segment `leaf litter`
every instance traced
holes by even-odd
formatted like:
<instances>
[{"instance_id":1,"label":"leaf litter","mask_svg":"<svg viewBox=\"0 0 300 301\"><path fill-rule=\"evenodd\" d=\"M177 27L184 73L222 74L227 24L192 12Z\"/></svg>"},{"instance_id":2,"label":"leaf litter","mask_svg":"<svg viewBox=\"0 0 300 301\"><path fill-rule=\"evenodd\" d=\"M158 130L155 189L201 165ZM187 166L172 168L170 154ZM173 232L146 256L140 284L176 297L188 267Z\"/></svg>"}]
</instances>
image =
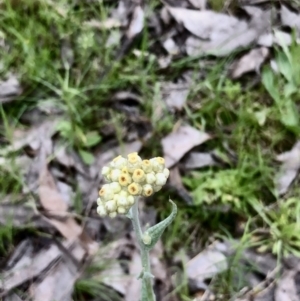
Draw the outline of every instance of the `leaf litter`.
<instances>
[{"instance_id":1,"label":"leaf litter","mask_svg":"<svg viewBox=\"0 0 300 301\"><path fill-rule=\"evenodd\" d=\"M24 176L26 186L22 189L26 197L29 193L35 196L26 203L1 204L0 222L6 225L9 212L14 212L14 226L21 228L29 222L33 225L59 237L61 247L53 240L48 248L42 248L36 253L32 252L32 246L23 240L28 250L22 256L16 247L13 254L22 258L12 265L13 260L7 263L3 284L5 300L18 300L18 295L8 292L31 279L29 292L33 300L72 300L72 293L75 281L83 275L84 261L99 250L95 237L103 240L99 228L104 227L108 233L116 235L116 244L124 247L122 240L128 231L122 220L112 222L93 217L93 203L97 195L97 188L103 180L99 174L99 169L107 162L120 153L125 154L143 149L144 141L133 131L129 133L126 128L124 132L130 139L122 146L95 147L92 151L95 158L95 164L87 167L75 153L63 144L58 143L56 123L58 119L49 122L42 119L42 123L31 124L30 130L15 130L12 144L0 149L3 165L9 165L6 156L21 151L30 152L30 158L25 154L18 164L26 169ZM211 54L218 56L224 56L245 47L251 47L248 51L232 65L231 75L235 80L252 71L259 73L261 67L272 54L273 45L290 45L292 41L291 33L270 28L273 21L270 10L252 6L265 1L238 1L243 5L253 5L241 8L249 15L248 19L237 17L233 14L220 13L210 10L210 1L190 0L188 1L175 1L162 7L160 14L153 23L158 35L165 30L160 21L169 26L175 20L179 25L160 40L167 55L147 54L148 59L151 55L162 67L168 70L176 56L185 56L184 47L188 56ZM178 123L172 132L166 135L161 142L167 165L172 168L168 185L177 190L177 194L190 205L191 197L181 181L181 174L189 169L213 167L219 166L213 152L203 152L193 149L211 139L211 135L192 126ZM106 20L91 19L84 22L84 26L99 30L118 31L117 46L122 36L133 42L148 25L148 7L141 6L141 2L119 1L117 8L113 9ZM103 274L108 275L105 280L98 275L97 279L111 286L128 300L135 300L137 296L138 282L133 276L139 273L139 255L132 245L128 261L129 273L117 261L122 257L114 248L110 249L116 262L110 269L103 269ZM228 252L207 248L186 263L189 278L201 283L227 269ZM255 288L259 288L257 277L253 274L244 276L253 288L247 300L272 300L275 295L275 301L296 299L293 281L298 271L296 267L292 272L286 270L278 283L270 276L270 282L261 283L261 288L268 293L272 288L272 299L265 299L262 295L255 292ZM162 99L172 114L182 114L191 88L191 81L184 78L177 81L161 81ZM287 192L298 173L297 143L292 150L276 157L282 164L276 188L281 196ZM143 114L142 109L144 104L143 97L128 90L115 92L111 99L125 108L128 98L136 102L134 110L126 108L128 116ZM8 90L0 89L0 102L11 102L22 94L22 88L16 77L8 84ZM166 265L160 259L163 255L164 249L160 244L152 259L156 276L160 282L167 282ZM299 30L299 14L281 4L280 17L282 25ZM63 63L66 69L74 68L76 61L71 43L67 39L61 50ZM74 212L75 185L81 194L86 220L82 222ZM264 263L272 261L263 256L258 265L261 273L266 276L272 265L265 267ZM257 254L246 250L243 254L243 265L250 257L253 262L261 257ZM188 33L183 43L178 38L184 27ZM117 273L120 278L120 282L111 281L110 277ZM168 285L159 292L165 296L171 287ZM99 234L90 236L88 229L91 224L94 232ZM136 57L146 56L144 52L135 52ZM47 156L42 156L43 147L47 149ZM285 292L285 287L290 287L289 294ZM44 263L37 267L36 261ZM49 110L48 115L56 114ZM131 244L127 239L125 245Z\"/></svg>"}]
</instances>

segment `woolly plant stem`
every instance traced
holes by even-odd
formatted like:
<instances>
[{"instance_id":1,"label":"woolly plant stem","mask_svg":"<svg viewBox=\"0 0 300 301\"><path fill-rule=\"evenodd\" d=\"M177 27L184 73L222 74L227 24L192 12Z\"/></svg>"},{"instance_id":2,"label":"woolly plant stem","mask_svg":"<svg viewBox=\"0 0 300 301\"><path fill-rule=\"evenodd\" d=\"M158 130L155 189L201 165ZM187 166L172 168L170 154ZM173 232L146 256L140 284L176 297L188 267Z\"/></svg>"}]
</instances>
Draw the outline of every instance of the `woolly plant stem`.
<instances>
[{"instance_id":1,"label":"woolly plant stem","mask_svg":"<svg viewBox=\"0 0 300 301\"><path fill-rule=\"evenodd\" d=\"M140 224L138 209L138 201L137 198L134 204L131 209L131 218L133 226L134 231L140 248L141 253L142 267L142 271L140 277L142 280L142 301L156 301L156 298L153 289L151 278L153 277L151 274L150 265L149 252L145 246L145 245L142 238L143 236L142 230Z\"/></svg>"}]
</instances>

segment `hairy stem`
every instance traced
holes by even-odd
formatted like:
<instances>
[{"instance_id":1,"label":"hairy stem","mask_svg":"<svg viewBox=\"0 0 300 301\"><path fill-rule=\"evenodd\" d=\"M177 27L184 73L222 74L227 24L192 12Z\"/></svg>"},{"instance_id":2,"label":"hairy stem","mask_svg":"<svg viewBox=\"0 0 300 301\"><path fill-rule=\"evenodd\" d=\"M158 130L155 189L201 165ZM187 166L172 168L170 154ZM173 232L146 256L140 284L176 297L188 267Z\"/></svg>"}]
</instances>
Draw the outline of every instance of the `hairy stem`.
<instances>
[{"instance_id":1,"label":"hairy stem","mask_svg":"<svg viewBox=\"0 0 300 301\"><path fill-rule=\"evenodd\" d=\"M133 225L134 230L136 235L141 252L142 266L142 270L141 277L143 282L142 289L147 291L142 292L142 301L155 301L157 297L155 297L152 285L150 267L149 252L145 247L142 237L143 234L141 229L138 211L138 200L136 200L134 205L132 206L131 211L131 217ZM145 300L143 297L144 295L146 298Z\"/></svg>"}]
</instances>

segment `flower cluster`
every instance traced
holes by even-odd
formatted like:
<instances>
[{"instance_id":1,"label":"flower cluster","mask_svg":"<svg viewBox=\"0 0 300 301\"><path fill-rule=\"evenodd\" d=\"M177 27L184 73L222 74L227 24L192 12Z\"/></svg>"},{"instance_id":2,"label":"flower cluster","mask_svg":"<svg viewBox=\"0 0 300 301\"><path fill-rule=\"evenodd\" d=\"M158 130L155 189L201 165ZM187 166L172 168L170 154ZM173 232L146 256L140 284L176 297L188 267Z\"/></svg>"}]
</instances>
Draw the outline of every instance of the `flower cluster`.
<instances>
[{"instance_id":1,"label":"flower cluster","mask_svg":"<svg viewBox=\"0 0 300 301\"><path fill-rule=\"evenodd\" d=\"M127 159L121 156L117 157L110 162L108 166L104 166L101 173L109 183L102 186L99 192L99 197L97 201L98 206L97 211L100 216L107 216L114 217L118 214L126 214L135 202L135 197L140 196L150 196L155 192L159 191L166 182L169 175L169 170L165 166L165 160L161 157L156 157L149 160L142 160L140 156L135 152L128 155Z\"/></svg>"}]
</instances>

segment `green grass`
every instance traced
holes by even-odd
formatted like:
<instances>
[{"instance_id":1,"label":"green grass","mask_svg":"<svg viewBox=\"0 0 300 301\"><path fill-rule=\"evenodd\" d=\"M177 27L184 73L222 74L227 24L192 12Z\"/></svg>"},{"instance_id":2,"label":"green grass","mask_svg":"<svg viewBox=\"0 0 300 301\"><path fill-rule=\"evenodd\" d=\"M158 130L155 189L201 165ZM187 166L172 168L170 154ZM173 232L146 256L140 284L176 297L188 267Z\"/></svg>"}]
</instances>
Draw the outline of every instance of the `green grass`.
<instances>
[{"instance_id":1,"label":"green grass","mask_svg":"<svg viewBox=\"0 0 300 301\"><path fill-rule=\"evenodd\" d=\"M0 47L3 66L0 72L2 78L10 72L15 73L20 77L24 91L17 101L1 106L0 138L3 143L0 151L6 161L19 156L19 152L5 153L4 148L10 143L15 127L29 127L22 122L22 114L29 110L46 105L59 109L63 120L58 125L59 136L63 144L77 151L85 163L92 164L94 147L105 142L104 126L113 123L116 139L121 144L125 142L127 135L126 126L137 126L135 121L129 121L128 114L115 110L111 104L111 98L114 93L123 90L130 90L139 93L142 103L139 108L140 114L152 128L153 138L145 142L142 154L149 156L162 154L159 139L170 132L177 121L186 122L198 129L212 134L214 138L201 147L203 151L214 150L225 160L224 166L209 168L183 173L183 182L193 196L194 205L187 205L175 194L174 201L179 205L179 213L173 225L168 228L163 238L168 258L172 258L174 251L184 248L191 254L196 254L213 239L221 235L231 238L241 238L236 229L241 221L249 226L241 248L252 245L264 251L271 251L279 257L292 253L299 255L300 240L299 233L299 189L294 185L286 197L279 198L275 193L274 178L279 165L274 164L275 155L292 147L300 132L298 108L300 83L298 58L300 47L295 44L288 48L275 48L275 58L280 73L274 73L268 65L262 70L262 83L253 88L248 88L244 81L239 82L230 80L225 72L235 56L216 60L207 59L205 66L199 67L198 58L183 58L174 60L168 70L162 71L152 53L157 41L153 39L151 31L146 28L141 38L134 43L133 48L142 51L140 57L129 51L121 60L116 57L122 44L105 47L111 31L92 28L84 23L91 19L104 20L113 7L111 3L101 2L73 4L68 1L47 2L31 0L19 6L8 0L1 4L0 16L1 34L10 50ZM191 70L195 79L183 112L175 115L168 112L163 103L161 92L162 82L175 79L187 70ZM0 195L21 193L23 184L22 173L12 162L9 166L0 166ZM81 279L76 285L75 300L82 300L86 293L90 296L98 295L105 289L100 283ZM167 216L170 210L166 192L157 196L154 202L160 217ZM224 287L225 281L233 289L222 293L231 294L239 289L232 286L232 277L226 274L214 281L215 287ZM7 225L0 230L0 249L4 240L11 239L11 227ZM75 205L77 214L82 214L84 210L79 202L81 195L77 192ZM155 107L162 105L163 114L160 119L155 114ZM231 159L225 144L236 154L236 160ZM189 301L187 290L183 288L179 293ZM154 9L159 7L159 3L155 1L150 3ZM220 0L213 4L220 9ZM198 74L206 74L199 79Z\"/></svg>"}]
</instances>

